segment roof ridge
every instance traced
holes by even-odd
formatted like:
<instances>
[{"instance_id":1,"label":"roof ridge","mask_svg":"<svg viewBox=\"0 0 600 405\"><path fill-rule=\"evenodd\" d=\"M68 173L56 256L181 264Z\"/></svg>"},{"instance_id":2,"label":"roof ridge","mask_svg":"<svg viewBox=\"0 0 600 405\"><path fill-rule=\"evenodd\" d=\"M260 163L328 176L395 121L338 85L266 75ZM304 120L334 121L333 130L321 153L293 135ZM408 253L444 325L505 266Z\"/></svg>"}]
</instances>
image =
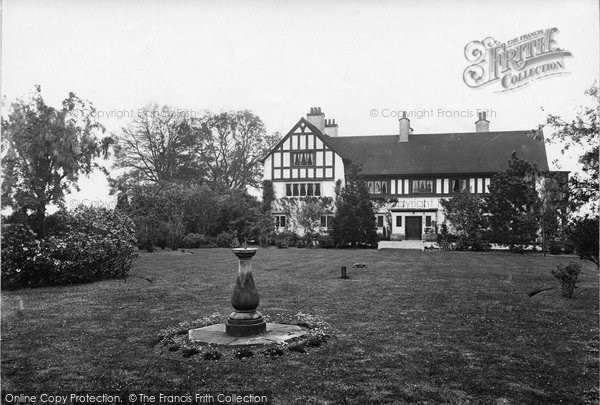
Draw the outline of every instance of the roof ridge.
<instances>
[{"instance_id":1,"label":"roof ridge","mask_svg":"<svg viewBox=\"0 0 600 405\"><path fill-rule=\"evenodd\" d=\"M494 131L478 132L474 131L470 132L456 132L434 133L414 133L409 136L418 136L445 135L477 135L479 136L487 134L510 133L534 133L538 131L534 129L525 130L516 130ZM367 135L343 135L335 137L329 137L329 139L352 138L377 137L397 137L399 134L369 134Z\"/></svg>"}]
</instances>

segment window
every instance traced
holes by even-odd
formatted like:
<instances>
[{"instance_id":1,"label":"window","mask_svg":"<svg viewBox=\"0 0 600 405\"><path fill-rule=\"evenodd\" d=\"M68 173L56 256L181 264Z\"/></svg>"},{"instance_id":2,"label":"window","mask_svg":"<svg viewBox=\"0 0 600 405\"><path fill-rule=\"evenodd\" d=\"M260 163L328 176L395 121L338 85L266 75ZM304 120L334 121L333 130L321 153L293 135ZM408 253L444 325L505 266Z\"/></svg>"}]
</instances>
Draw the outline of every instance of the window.
<instances>
[{"instance_id":1,"label":"window","mask_svg":"<svg viewBox=\"0 0 600 405\"><path fill-rule=\"evenodd\" d=\"M315 161L314 152L305 152L301 153L293 153L292 156L292 161L294 166L313 166Z\"/></svg>"},{"instance_id":2,"label":"window","mask_svg":"<svg viewBox=\"0 0 600 405\"><path fill-rule=\"evenodd\" d=\"M431 226L431 216L426 216L426 226L429 227Z\"/></svg>"},{"instance_id":3,"label":"window","mask_svg":"<svg viewBox=\"0 0 600 405\"><path fill-rule=\"evenodd\" d=\"M403 217L401 216L397 216L396 219L396 227L402 227L402 221Z\"/></svg>"},{"instance_id":4,"label":"window","mask_svg":"<svg viewBox=\"0 0 600 405\"><path fill-rule=\"evenodd\" d=\"M433 193L434 191L434 181L432 180L412 180L411 185L411 193L416 194L420 194Z\"/></svg>"},{"instance_id":5,"label":"window","mask_svg":"<svg viewBox=\"0 0 600 405\"><path fill-rule=\"evenodd\" d=\"M286 216L284 215L277 215L273 218L275 218L275 224L276 228L285 228L286 226Z\"/></svg>"},{"instance_id":6,"label":"window","mask_svg":"<svg viewBox=\"0 0 600 405\"><path fill-rule=\"evenodd\" d=\"M367 181L367 185L369 193L372 194L387 194L387 181Z\"/></svg>"},{"instance_id":7,"label":"window","mask_svg":"<svg viewBox=\"0 0 600 405\"><path fill-rule=\"evenodd\" d=\"M301 183L300 186L300 196L306 196L306 185L305 183Z\"/></svg>"},{"instance_id":8,"label":"window","mask_svg":"<svg viewBox=\"0 0 600 405\"><path fill-rule=\"evenodd\" d=\"M382 228L384 225L384 216L382 215L377 215L377 227Z\"/></svg>"},{"instance_id":9,"label":"window","mask_svg":"<svg viewBox=\"0 0 600 405\"><path fill-rule=\"evenodd\" d=\"M291 197L289 196L294 196L294 197L298 196L302 197L309 196L321 196L321 183L286 183L286 196Z\"/></svg>"},{"instance_id":10,"label":"window","mask_svg":"<svg viewBox=\"0 0 600 405\"><path fill-rule=\"evenodd\" d=\"M333 221L334 217L333 215L322 215L320 218L320 224L321 228L324 228L331 229L333 225Z\"/></svg>"},{"instance_id":11,"label":"window","mask_svg":"<svg viewBox=\"0 0 600 405\"><path fill-rule=\"evenodd\" d=\"M469 179L453 179L452 181L451 179L452 189L452 193L460 193L466 191L470 191Z\"/></svg>"}]
</instances>

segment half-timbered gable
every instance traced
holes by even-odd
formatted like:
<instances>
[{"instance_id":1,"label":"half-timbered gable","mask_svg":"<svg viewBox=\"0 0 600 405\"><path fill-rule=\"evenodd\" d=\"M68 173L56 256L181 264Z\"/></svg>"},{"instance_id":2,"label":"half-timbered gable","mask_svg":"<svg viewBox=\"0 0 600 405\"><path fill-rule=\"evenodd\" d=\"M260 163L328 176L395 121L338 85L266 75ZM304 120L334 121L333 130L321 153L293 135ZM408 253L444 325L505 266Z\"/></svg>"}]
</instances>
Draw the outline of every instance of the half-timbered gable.
<instances>
[{"instance_id":1,"label":"half-timbered gable","mask_svg":"<svg viewBox=\"0 0 600 405\"><path fill-rule=\"evenodd\" d=\"M329 143L327 138L318 127L302 117L298 122L277 145L271 149L264 160L264 179L272 181L275 194L275 198L288 197L328 196L333 197L335 190L335 184L337 180L344 180L343 162L341 157L336 153Z\"/></svg>"}]
</instances>

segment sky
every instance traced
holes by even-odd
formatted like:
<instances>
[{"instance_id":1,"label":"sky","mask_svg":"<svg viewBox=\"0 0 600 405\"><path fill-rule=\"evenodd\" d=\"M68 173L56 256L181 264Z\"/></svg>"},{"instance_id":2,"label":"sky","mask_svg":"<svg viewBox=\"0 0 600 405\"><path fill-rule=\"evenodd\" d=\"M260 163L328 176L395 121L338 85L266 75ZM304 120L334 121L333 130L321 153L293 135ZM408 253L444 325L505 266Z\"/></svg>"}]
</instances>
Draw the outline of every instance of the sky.
<instances>
[{"instance_id":1,"label":"sky","mask_svg":"<svg viewBox=\"0 0 600 405\"><path fill-rule=\"evenodd\" d=\"M576 107L591 101L583 94L599 75L599 13L597 1L509 0L498 2L461 0L453 1L305 1L301 2L255 1L144 1L6 0L2 2L2 93L5 104L29 94L37 83L41 86L46 103L57 107L70 91L92 102L98 110L98 118L110 133L117 134L145 104L155 103L193 112L249 109L262 118L269 132L286 133L312 107L321 107L327 118L334 118L339 126L339 136L393 134L398 132L397 111L412 111L411 124L415 133L473 132L478 109L487 111L491 131L533 129L550 113L572 118ZM554 38L559 48L570 51L573 56L564 58L564 74L547 77L511 91L502 92L499 83L474 89L466 85L462 74L471 63L465 57L465 47L469 42L490 37L502 43L526 34L557 27ZM98 173L80 181L82 191L68 196L67 203L114 204L104 177ZM549 147L549 161L559 158L559 169L576 170L575 160L561 156L556 147Z\"/></svg>"}]
</instances>

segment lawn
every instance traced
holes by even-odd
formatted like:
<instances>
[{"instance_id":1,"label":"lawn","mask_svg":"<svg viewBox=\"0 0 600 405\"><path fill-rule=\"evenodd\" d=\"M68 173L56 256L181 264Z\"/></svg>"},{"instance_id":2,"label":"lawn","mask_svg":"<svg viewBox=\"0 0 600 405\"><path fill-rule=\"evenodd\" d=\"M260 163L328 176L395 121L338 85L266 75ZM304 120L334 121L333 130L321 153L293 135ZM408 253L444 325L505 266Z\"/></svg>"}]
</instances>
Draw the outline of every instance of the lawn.
<instances>
[{"instance_id":1,"label":"lawn","mask_svg":"<svg viewBox=\"0 0 600 405\"><path fill-rule=\"evenodd\" d=\"M574 257L485 253L350 250L260 249L253 260L254 277L262 299L258 310L270 315L304 313L320 316L332 326L334 335L327 343L304 354L290 351L277 358L264 357L258 349L252 358L239 360L227 353L218 361L203 360L202 356L185 357L159 346L160 330L215 313L226 315L231 311L229 302L238 262L229 249L200 249L187 252L141 252L128 278L83 285L2 292L2 390L11 392L34 391L137 391L202 392L271 391L277 404L398 403L598 403L598 270ZM549 273L556 265L574 260L585 268L572 300L561 298L559 287L530 297L528 292L559 285ZM340 279L340 266L347 265L350 279ZM363 270L350 267L355 261L368 264Z\"/></svg>"}]
</instances>

